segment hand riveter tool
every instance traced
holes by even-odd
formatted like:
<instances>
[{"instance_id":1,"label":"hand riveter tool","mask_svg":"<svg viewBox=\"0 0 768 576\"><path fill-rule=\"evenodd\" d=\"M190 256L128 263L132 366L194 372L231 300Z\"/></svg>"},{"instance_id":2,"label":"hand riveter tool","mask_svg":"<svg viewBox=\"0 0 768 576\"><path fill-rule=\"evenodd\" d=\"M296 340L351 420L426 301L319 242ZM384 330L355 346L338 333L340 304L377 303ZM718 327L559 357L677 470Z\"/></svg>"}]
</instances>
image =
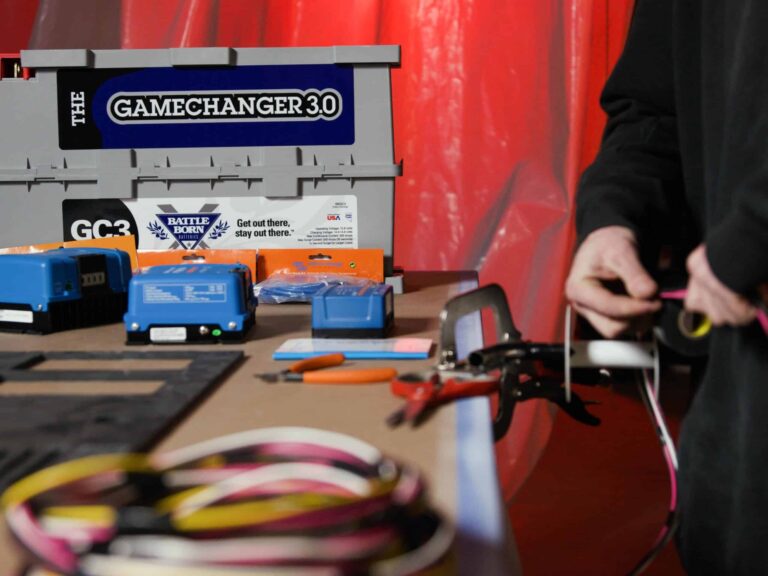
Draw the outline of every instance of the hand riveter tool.
<instances>
[{"instance_id":1,"label":"hand riveter tool","mask_svg":"<svg viewBox=\"0 0 768 576\"><path fill-rule=\"evenodd\" d=\"M654 343L597 340L577 342L571 341L570 308L566 314L565 343L538 343L523 340L512 320L505 294L500 286L491 284L460 295L450 300L441 315L440 363L431 371L402 375L392 381L392 392L407 399L406 405L389 417L388 422L392 426L406 421L417 426L432 409L443 403L465 397L498 393L499 401L493 425L496 441L504 436L509 428L516 403L535 398L545 399L554 403L570 416L587 425L597 425L601 421L587 410L588 404L570 390L572 380L581 384L595 384L604 379L608 368L632 368L653 369L658 389L659 359ZM459 361L456 344L456 326L459 319L469 314L480 312L484 307L492 310L496 330L497 344L471 352L466 359Z\"/></svg>"}]
</instances>

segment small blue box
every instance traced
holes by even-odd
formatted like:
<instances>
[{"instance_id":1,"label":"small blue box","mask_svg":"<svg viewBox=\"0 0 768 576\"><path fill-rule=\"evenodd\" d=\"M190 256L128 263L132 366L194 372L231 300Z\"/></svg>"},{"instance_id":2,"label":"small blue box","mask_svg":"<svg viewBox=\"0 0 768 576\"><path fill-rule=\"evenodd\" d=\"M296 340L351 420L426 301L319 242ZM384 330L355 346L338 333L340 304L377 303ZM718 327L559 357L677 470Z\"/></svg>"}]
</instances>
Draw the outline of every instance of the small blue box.
<instances>
[{"instance_id":1,"label":"small blue box","mask_svg":"<svg viewBox=\"0 0 768 576\"><path fill-rule=\"evenodd\" d=\"M312 298L312 336L320 338L382 338L387 336L394 323L394 294L391 285L382 284L361 286L347 284L328 286L318 291Z\"/></svg>"},{"instance_id":2,"label":"small blue box","mask_svg":"<svg viewBox=\"0 0 768 576\"><path fill-rule=\"evenodd\" d=\"M127 334L127 343L186 343L241 342L255 322L256 299L253 294L250 270L247 266L236 264L186 264L151 267L134 276L129 286L128 310L124 318Z\"/></svg>"},{"instance_id":3,"label":"small blue box","mask_svg":"<svg viewBox=\"0 0 768 576\"><path fill-rule=\"evenodd\" d=\"M125 312L128 286L131 275L130 257L126 252L114 249L88 248L64 248L40 253L0 255L0 330L19 332L48 333L63 330L119 322Z\"/></svg>"}]
</instances>

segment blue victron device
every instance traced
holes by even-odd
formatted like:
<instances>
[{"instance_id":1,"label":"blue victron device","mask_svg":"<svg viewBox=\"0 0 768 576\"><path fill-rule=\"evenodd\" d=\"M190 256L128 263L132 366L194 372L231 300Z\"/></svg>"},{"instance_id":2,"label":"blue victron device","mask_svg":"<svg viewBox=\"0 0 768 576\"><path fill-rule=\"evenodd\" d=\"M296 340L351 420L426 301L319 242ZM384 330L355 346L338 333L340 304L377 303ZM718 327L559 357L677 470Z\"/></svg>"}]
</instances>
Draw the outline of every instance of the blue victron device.
<instances>
[{"instance_id":1,"label":"blue victron device","mask_svg":"<svg viewBox=\"0 0 768 576\"><path fill-rule=\"evenodd\" d=\"M239 264L185 264L178 265L155 266L143 270L132 278L129 288L128 310L124 317L128 344L163 343L186 343L241 342L255 322L256 299L253 294L250 270L247 266Z\"/></svg>"},{"instance_id":2,"label":"blue victron device","mask_svg":"<svg viewBox=\"0 0 768 576\"><path fill-rule=\"evenodd\" d=\"M366 285L362 287L350 284L330 285L316 292L312 300L312 336L318 338L383 338L390 332L394 322L394 294L392 286L385 284Z\"/></svg>"},{"instance_id":3,"label":"blue victron device","mask_svg":"<svg viewBox=\"0 0 768 576\"><path fill-rule=\"evenodd\" d=\"M18 332L47 333L120 321L126 309L128 287L131 276L130 256L122 250L93 248L64 248L40 253L0 255L0 330Z\"/></svg>"}]
</instances>

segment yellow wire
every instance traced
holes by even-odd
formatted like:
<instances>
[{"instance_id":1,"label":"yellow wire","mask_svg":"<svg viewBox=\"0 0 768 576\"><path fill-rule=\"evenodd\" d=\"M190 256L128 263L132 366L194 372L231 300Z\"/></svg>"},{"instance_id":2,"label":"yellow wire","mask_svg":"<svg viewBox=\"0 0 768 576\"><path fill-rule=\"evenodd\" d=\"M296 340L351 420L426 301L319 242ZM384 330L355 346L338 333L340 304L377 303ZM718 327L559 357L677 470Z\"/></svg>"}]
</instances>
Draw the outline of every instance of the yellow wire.
<instances>
[{"instance_id":1,"label":"yellow wire","mask_svg":"<svg viewBox=\"0 0 768 576\"><path fill-rule=\"evenodd\" d=\"M331 509L360 501L358 497L347 497L307 492L286 495L262 500L210 506L185 514L177 509L176 514L172 514L172 523L179 531L194 531L233 528L286 519L309 512L324 509ZM395 480L383 482L374 479L371 483L371 494L366 498L374 498L390 492L396 484Z\"/></svg>"},{"instance_id":2,"label":"yellow wire","mask_svg":"<svg viewBox=\"0 0 768 576\"><path fill-rule=\"evenodd\" d=\"M286 519L302 514L323 509L331 509L356 502L358 498L307 492L280 496L261 500L208 506L185 514L183 508L185 502L208 487L195 487L166 497L156 504L157 515L172 514L172 524L180 531L199 531L232 528ZM152 470L145 455L137 454L113 454L92 456L55 465L32 474L18 481L7 489L0 500L4 507L18 505L52 489L98 474L112 471L129 472L143 472ZM66 518L92 522L101 525L112 525L116 520L116 512L112 507L104 505L54 506L45 509L44 514L54 518ZM396 483L395 479L386 482L371 480L371 492L368 498L374 498L392 490Z\"/></svg>"},{"instance_id":3,"label":"yellow wire","mask_svg":"<svg viewBox=\"0 0 768 576\"><path fill-rule=\"evenodd\" d=\"M288 495L261 501L227 504L203 508L185 515L175 515L172 519L172 523L177 530L184 531L195 531L241 527L255 524L287 519L300 514L323 509L330 509L355 501L348 498L307 493Z\"/></svg>"},{"instance_id":4,"label":"yellow wire","mask_svg":"<svg viewBox=\"0 0 768 576\"><path fill-rule=\"evenodd\" d=\"M115 523L117 515L114 508L104 505L83 505L79 506L53 506L43 509L42 516L47 517L72 519L86 521L97 524L101 526L110 526Z\"/></svg>"},{"instance_id":5,"label":"yellow wire","mask_svg":"<svg viewBox=\"0 0 768 576\"><path fill-rule=\"evenodd\" d=\"M157 510L163 513L169 513L181 506L186 499L190 498L203 491L208 489L207 485L202 485L180 491L163 498L157 502L155 506Z\"/></svg>"},{"instance_id":6,"label":"yellow wire","mask_svg":"<svg viewBox=\"0 0 768 576\"><path fill-rule=\"evenodd\" d=\"M96 474L112 471L135 472L152 470L149 466L145 454L119 454L96 455L54 465L34 473L14 483L5 491L0 499L0 504L5 508L25 502L44 492Z\"/></svg>"},{"instance_id":7,"label":"yellow wire","mask_svg":"<svg viewBox=\"0 0 768 576\"><path fill-rule=\"evenodd\" d=\"M196 467L201 468L220 468L226 465L227 462L225 457L219 454L213 454L203 458L197 463ZM177 467L182 469L185 467L183 466ZM189 467L189 464L184 465Z\"/></svg>"},{"instance_id":8,"label":"yellow wire","mask_svg":"<svg viewBox=\"0 0 768 576\"><path fill-rule=\"evenodd\" d=\"M172 520L174 527L181 531L189 532L233 528L286 519L305 513L323 509L331 509L356 502L356 498L310 493L297 493L258 501L234 503L207 507L187 514L177 513ZM101 526L114 524L116 517L115 510L111 507L103 505L84 506L54 506L44 509L43 516L72 519L92 522ZM155 506L159 516L171 511L179 505L171 506L170 496L162 506ZM192 492L199 492L199 488L175 495L181 501ZM373 492L372 498L385 492L387 487L379 486Z\"/></svg>"},{"instance_id":9,"label":"yellow wire","mask_svg":"<svg viewBox=\"0 0 768 576\"><path fill-rule=\"evenodd\" d=\"M227 504L205 508L198 510L187 515L174 518L173 523L176 528L182 531L196 531L237 527L284 519L304 513L322 509L329 509L351 503L356 500L337 496L302 493L288 495L261 501ZM92 522L101 526L113 525L116 520L115 510L109 506L96 505L92 506L53 506L44 509L42 515L53 518L62 518Z\"/></svg>"}]
</instances>

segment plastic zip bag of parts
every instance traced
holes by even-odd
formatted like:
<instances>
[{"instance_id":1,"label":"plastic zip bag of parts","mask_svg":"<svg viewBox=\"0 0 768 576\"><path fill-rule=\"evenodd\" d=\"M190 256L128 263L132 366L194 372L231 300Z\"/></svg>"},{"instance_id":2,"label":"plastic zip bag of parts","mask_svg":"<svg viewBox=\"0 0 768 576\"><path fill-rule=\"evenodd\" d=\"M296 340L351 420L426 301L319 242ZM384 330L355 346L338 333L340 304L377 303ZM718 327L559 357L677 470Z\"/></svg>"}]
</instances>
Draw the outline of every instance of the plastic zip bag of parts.
<instances>
[{"instance_id":1,"label":"plastic zip bag of parts","mask_svg":"<svg viewBox=\"0 0 768 576\"><path fill-rule=\"evenodd\" d=\"M260 304L307 303L311 302L313 295L326 286L341 285L357 286L363 288L376 285L377 283L367 278L363 278L346 275L326 274L319 274L287 273L275 272L266 279L254 285L254 293Z\"/></svg>"}]
</instances>

